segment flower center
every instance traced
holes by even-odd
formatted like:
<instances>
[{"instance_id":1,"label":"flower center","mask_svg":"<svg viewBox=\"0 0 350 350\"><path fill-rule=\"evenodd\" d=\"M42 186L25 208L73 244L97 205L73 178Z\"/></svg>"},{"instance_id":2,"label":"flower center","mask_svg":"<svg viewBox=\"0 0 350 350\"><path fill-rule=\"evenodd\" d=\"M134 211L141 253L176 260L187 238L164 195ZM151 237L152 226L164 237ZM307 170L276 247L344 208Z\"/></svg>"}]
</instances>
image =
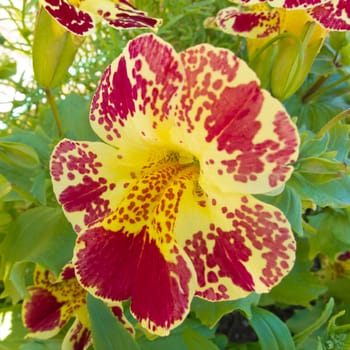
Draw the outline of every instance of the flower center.
<instances>
[{"instance_id":1,"label":"flower center","mask_svg":"<svg viewBox=\"0 0 350 350\"><path fill-rule=\"evenodd\" d=\"M148 239L154 240L159 248L166 254L173 247L175 242L174 235L174 227L179 210L179 206L182 199L189 196L193 197L198 190L199 163L197 159L191 155L182 152L172 151L164 152L161 149L151 156L148 164L144 167L140 177L128 186L128 189L114 214L108 218L105 228L115 232L122 231L128 235L136 235L146 230Z\"/></svg>"}]
</instances>

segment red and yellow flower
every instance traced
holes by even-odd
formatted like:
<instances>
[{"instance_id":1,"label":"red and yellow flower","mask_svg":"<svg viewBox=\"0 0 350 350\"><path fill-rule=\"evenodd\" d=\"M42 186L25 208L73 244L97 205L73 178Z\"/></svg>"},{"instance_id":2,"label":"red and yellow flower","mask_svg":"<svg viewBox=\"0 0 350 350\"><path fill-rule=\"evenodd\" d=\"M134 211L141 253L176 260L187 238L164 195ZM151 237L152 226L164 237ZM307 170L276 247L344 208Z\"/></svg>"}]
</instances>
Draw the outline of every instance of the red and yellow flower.
<instances>
[{"instance_id":1,"label":"red and yellow flower","mask_svg":"<svg viewBox=\"0 0 350 350\"><path fill-rule=\"evenodd\" d=\"M152 333L164 335L186 318L193 295L213 301L241 298L254 291L260 293L268 291L282 279L292 268L295 257L295 241L289 224L281 211L256 199L252 195L276 190L284 185L293 171L292 163L297 159L299 140L296 128L281 103L260 87L255 73L245 63L228 50L201 43L178 54L169 44L152 34L145 34L129 42L122 53L105 71L93 98L90 116L92 128L104 142L81 142L65 139L56 146L51 159L51 174L55 193L65 213L78 235L74 252L73 262L78 280L91 294L107 302L131 300L130 309L137 320Z\"/></svg>"},{"instance_id":2,"label":"red and yellow flower","mask_svg":"<svg viewBox=\"0 0 350 350\"><path fill-rule=\"evenodd\" d=\"M135 8L129 1L123 0L104 0L100 1L92 0L40 0L41 5L63 26L69 31L78 35L86 35L94 28L96 22L103 20L111 26L118 29L146 28L155 29L163 22L159 19L148 17L146 13Z\"/></svg>"},{"instance_id":3,"label":"red and yellow flower","mask_svg":"<svg viewBox=\"0 0 350 350\"><path fill-rule=\"evenodd\" d=\"M308 13L313 19L319 23L326 29L331 30L346 31L350 30L350 2L347 0L269 0L228 0L234 3L248 6L261 4L268 5L274 8L293 10L301 9ZM216 23L220 29L245 36L255 35L253 37L263 37L268 35L278 29L280 20L279 12L275 10L269 11L262 11L259 13L256 11L242 11L237 7L228 7L218 12ZM298 26L297 20L294 24Z\"/></svg>"},{"instance_id":4,"label":"red and yellow flower","mask_svg":"<svg viewBox=\"0 0 350 350\"><path fill-rule=\"evenodd\" d=\"M40 339L47 339L56 335L68 322L72 317L76 318L66 334L62 344L62 349L67 350L85 350L92 344L92 340L89 317L86 305L87 293L76 280L74 270L72 264L67 264L57 279L53 275L50 271L37 265L34 272L34 285L27 288L31 298L24 300L22 309L23 323L31 332L28 336ZM116 303L111 309L115 315L126 327L131 332L133 332L132 327L123 315L122 303Z\"/></svg>"}]
</instances>

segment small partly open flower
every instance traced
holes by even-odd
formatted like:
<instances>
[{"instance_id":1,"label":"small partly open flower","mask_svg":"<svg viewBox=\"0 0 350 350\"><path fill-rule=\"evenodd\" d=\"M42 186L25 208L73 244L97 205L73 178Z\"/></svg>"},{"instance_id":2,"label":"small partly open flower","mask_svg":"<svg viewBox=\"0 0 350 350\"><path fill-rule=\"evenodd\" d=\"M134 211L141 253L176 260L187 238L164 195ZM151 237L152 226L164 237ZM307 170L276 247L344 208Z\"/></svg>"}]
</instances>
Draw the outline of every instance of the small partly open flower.
<instances>
[{"instance_id":1,"label":"small partly open flower","mask_svg":"<svg viewBox=\"0 0 350 350\"><path fill-rule=\"evenodd\" d=\"M301 9L305 10L313 19L321 24L324 28L329 30L346 31L350 30L350 2L347 0L300 0L298 1L292 0L228 0L236 4L249 5L266 4L274 8L282 8L290 10ZM276 22L273 13L268 12L260 15L254 14L244 14L240 15L240 11L237 11L237 7L230 7L219 12L218 17L222 18L226 17L235 31L251 31L250 27L254 27L256 31L260 26L260 30L264 30L263 27L270 27L269 21L271 25Z\"/></svg>"},{"instance_id":2,"label":"small partly open flower","mask_svg":"<svg viewBox=\"0 0 350 350\"><path fill-rule=\"evenodd\" d=\"M22 311L23 315L23 324L32 332L27 336L41 339L47 339L56 335L68 322L73 316L75 319L64 338L62 345L62 350L85 350L91 345L92 341L90 323L86 303L87 293L76 280L74 270L72 264L67 264L59 276L56 280L51 272L39 266L37 266L34 272L34 285L27 288L31 298L24 301ZM114 305L111 309L115 315L129 330L132 329L130 325L123 315L123 311L121 303Z\"/></svg>"},{"instance_id":3,"label":"small partly open flower","mask_svg":"<svg viewBox=\"0 0 350 350\"><path fill-rule=\"evenodd\" d=\"M259 4L250 6L232 7L221 10L215 19L215 24L218 29L230 34L243 36L247 38L249 65L255 70L262 82L262 86L271 90L273 95L279 99L283 100L293 95L300 87L305 80L317 55L322 47L328 31L311 17L305 9L288 10L284 8L271 9L267 4Z\"/></svg>"},{"instance_id":4,"label":"small partly open flower","mask_svg":"<svg viewBox=\"0 0 350 350\"><path fill-rule=\"evenodd\" d=\"M260 88L255 74L245 63L228 50L201 43L178 54L169 44L152 34L147 34L130 41L122 53L105 71L93 99L90 117L92 128L105 142L81 142L65 139L56 146L51 159L51 173L55 193L67 217L78 234L73 260L78 280L92 294L108 302L131 299L130 310L143 327L156 334L165 335L186 317L194 295L213 301L241 298L252 292L266 292L279 282L292 268L295 256L295 242L289 224L281 211L254 198L251 194L268 192L283 186L293 171L291 164L297 159L299 140L296 128L280 102Z\"/></svg>"},{"instance_id":5,"label":"small partly open flower","mask_svg":"<svg viewBox=\"0 0 350 350\"><path fill-rule=\"evenodd\" d=\"M162 20L148 17L146 13L137 9L126 0L62 0L40 0L41 5L63 26L69 31L79 35L87 35L94 27L96 22L103 20L113 27L119 29L146 28L155 29L161 24Z\"/></svg>"}]
</instances>

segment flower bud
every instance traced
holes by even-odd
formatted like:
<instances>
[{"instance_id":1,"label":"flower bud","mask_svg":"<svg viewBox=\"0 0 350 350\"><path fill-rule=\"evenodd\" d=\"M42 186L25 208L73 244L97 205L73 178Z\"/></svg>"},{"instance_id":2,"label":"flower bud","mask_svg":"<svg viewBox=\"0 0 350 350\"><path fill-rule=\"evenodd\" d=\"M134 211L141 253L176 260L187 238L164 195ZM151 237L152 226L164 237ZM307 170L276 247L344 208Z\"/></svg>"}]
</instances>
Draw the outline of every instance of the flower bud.
<instances>
[{"instance_id":1,"label":"flower bud","mask_svg":"<svg viewBox=\"0 0 350 350\"><path fill-rule=\"evenodd\" d=\"M42 8L41 9L37 19L34 36L33 51L33 66L35 78L41 87L46 88L53 88L60 84L65 77L69 68L73 61L76 53L85 38L73 34L60 25Z\"/></svg>"},{"instance_id":2,"label":"flower bud","mask_svg":"<svg viewBox=\"0 0 350 350\"><path fill-rule=\"evenodd\" d=\"M247 39L249 57L251 57L250 66L255 70L262 81L262 85L268 87L274 96L281 100L284 100L291 96L300 88L307 76L315 59L321 48L327 33L327 30L317 23L303 10L290 10L278 9L280 16L280 25L279 34L271 37L262 39Z\"/></svg>"}]
</instances>

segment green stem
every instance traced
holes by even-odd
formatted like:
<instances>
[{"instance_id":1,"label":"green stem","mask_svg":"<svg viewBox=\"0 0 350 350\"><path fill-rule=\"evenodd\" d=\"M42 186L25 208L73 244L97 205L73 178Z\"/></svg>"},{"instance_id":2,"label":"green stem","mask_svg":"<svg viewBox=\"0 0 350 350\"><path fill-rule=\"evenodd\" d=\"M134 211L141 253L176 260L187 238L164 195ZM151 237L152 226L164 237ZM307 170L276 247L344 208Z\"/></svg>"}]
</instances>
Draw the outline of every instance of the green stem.
<instances>
[{"instance_id":1,"label":"green stem","mask_svg":"<svg viewBox=\"0 0 350 350\"><path fill-rule=\"evenodd\" d=\"M306 92L301 99L303 103L307 103L308 101L317 90L329 79L330 75L325 75L319 77Z\"/></svg>"},{"instance_id":2,"label":"green stem","mask_svg":"<svg viewBox=\"0 0 350 350\"><path fill-rule=\"evenodd\" d=\"M56 102L49 88L45 89L46 98L51 108L53 114L57 129L58 133L58 135L61 139L63 133L62 130L62 124L60 119L58 110Z\"/></svg>"},{"instance_id":3,"label":"green stem","mask_svg":"<svg viewBox=\"0 0 350 350\"><path fill-rule=\"evenodd\" d=\"M350 109L348 109L340 113L334 117L323 126L315 136L315 138L321 139L326 133L328 131L340 121L347 118L348 117L350 117Z\"/></svg>"},{"instance_id":4,"label":"green stem","mask_svg":"<svg viewBox=\"0 0 350 350\"><path fill-rule=\"evenodd\" d=\"M316 91L315 92L314 94L309 96L308 101L309 101L311 97L315 97L324 95L327 92L337 86L349 80L350 78L350 74L347 74L342 78L333 83L328 85L323 88Z\"/></svg>"}]
</instances>

